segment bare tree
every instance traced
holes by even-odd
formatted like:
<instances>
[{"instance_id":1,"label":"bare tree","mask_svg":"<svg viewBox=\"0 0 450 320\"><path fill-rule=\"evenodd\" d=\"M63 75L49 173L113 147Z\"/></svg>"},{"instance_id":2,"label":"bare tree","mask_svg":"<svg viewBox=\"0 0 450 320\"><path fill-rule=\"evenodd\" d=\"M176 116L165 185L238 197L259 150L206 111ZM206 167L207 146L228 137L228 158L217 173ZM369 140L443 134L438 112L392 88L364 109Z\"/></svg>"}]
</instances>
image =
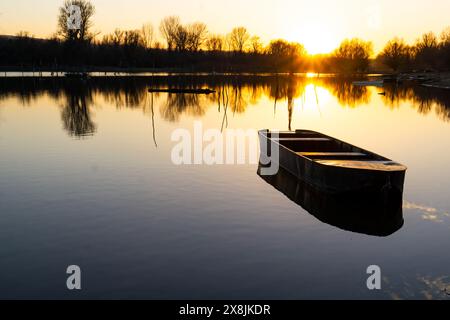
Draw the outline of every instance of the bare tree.
<instances>
[{"instance_id":1,"label":"bare tree","mask_svg":"<svg viewBox=\"0 0 450 320\"><path fill-rule=\"evenodd\" d=\"M90 41L95 37L90 31L93 24L92 19L95 12L95 7L87 0L66 0L63 5L59 10L58 23L58 35L64 39L70 41ZM74 5L80 8L81 19L79 29L69 28L73 12L69 12Z\"/></svg>"},{"instance_id":2,"label":"bare tree","mask_svg":"<svg viewBox=\"0 0 450 320\"><path fill-rule=\"evenodd\" d=\"M113 33L113 42L115 45L119 45L123 44L124 40L124 31L123 31L119 29L115 29Z\"/></svg>"},{"instance_id":3,"label":"bare tree","mask_svg":"<svg viewBox=\"0 0 450 320\"><path fill-rule=\"evenodd\" d=\"M259 36L254 36L250 38L251 47L252 53L257 54L261 53L263 48L263 46Z\"/></svg>"},{"instance_id":4,"label":"bare tree","mask_svg":"<svg viewBox=\"0 0 450 320\"><path fill-rule=\"evenodd\" d=\"M194 51L198 51L206 40L207 32L207 26L203 23L197 22L187 26L188 40L188 50Z\"/></svg>"},{"instance_id":5,"label":"bare tree","mask_svg":"<svg viewBox=\"0 0 450 320\"><path fill-rule=\"evenodd\" d=\"M446 45L450 45L450 26L448 27L442 31L441 36L441 44L445 46Z\"/></svg>"},{"instance_id":6,"label":"bare tree","mask_svg":"<svg viewBox=\"0 0 450 320\"><path fill-rule=\"evenodd\" d=\"M433 68L438 66L439 62L435 58L439 50L439 44L438 40L436 36L432 31L427 33L423 34L421 38L417 40L415 47L415 55L416 61L421 67L428 68Z\"/></svg>"},{"instance_id":7,"label":"bare tree","mask_svg":"<svg viewBox=\"0 0 450 320\"><path fill-rule=\"evenodd\" d=\"M124 40L124 31L123 31L119 29L115 29L113 33L105 35L102 40L102 43L108 45L114 45L118 46L123 44Z\"/></svg>"},{"instance_id":8,"label":"bare tree","mask_svg":"<svg viewBox=\"0 0 450 320\"><path fill-rule=\"evenodd\" d=\"M274 40L269 44L268 49L268 53L271 55L278 57L303 57L306 53L304 46L298 43L292 42L294 43L290 43L285 40L281 39L277 39L279 40Z\"/></svg>"},{"instance_id":9,"label":"bare tree","mask_svg":"<svg viewBox=\"0 0 450 320\"><path fill-rule=\"evenodd\" d=\"M34 35L27 31L19 31L16 35L17 38L24 39L33 39L34 37Z\"/></svg>"},{"instance_id":10,"label":"bare tree","mask_svg":"<svg viewBox=\"0 0 450 320\"><path fill-rule=\"evenodd\" d=\"M238 52L242 53L245 49L247 44L250 37L245 27L237 27L232 30L232 31L229 38L230 42L231 49Z\"/></svg>"},{"instance_id":11,"label":"bare tree","mask_svg":"<svg viewBox=\"0 0 450 320\"><path fill-rule=\"evenodd\" d=\"M206 41L206 46L209 51L219 51L223 50L224 43L222 36L218 35L211 35Z\"/></svg>"},{"instance_id":12,"label":"bare tree","mask_svg":"<svg viewBox=\"0 0 450 320\"><path fill-rule=\"evenodd\" d=\"M441 34L440 52L440 56L441 66L447 69L447 70L450 69L450 27L447 27Z\"/></svg>"},{"instance_id":13,"label":"bare tree","mask_svg":"<svg viewBox=\"0 0 450 320\"><path fill-rule=\"evenodd\" d=\"M141 35L144 46L149 49L152 48L153 44L154 36L154 29L151 23L146 23L148 24L144 24L141 29Z\"/></svg>"},{"instance_id":14,"label":"bare tree","mask_svg":"<svg viewBox=\"0 0 450 320\"><path fill-rule=\"evenodd\" d=\"M334 51L333 55L337 63L336 67L340 69L345 72L364 71L368 68L370 56L373 54L373 46L372 42L367 42L360 39L355 38L353 39L346 39L340 44L339 48Z\"/></svg>"},{"instance_id":15,"label":"bare tree","mask_svg":"<svg viewBox=\"0 0 450 320\"><path fill-rule=\"evenodd\" d=\"M270 43L267 50L268 54L272 56L273 62L275 66L277 71L285 70L291 72L297 71L300 66L302 62L302 58L306 55L306 51L303 45L294 42L290 43L282 39L278 39L280 40L275 40Z\"/></svg>"},{"instance_id":16,"label":"bare tree","mask_svg":"<svg viewBox=\"0 0 450 320\"><path fill-rule=\"evenodd\" d=\"M139 46L143 47L144 45L144 41L141 34L140 30L129 30L124 32L123 44L126 46L131 47L139 47Z\"/></svg>"},{"instance_id":17,"label":"bare tree","mask_svg":"<svg viewBox=\"0 0 450 320\"><path fill-rule=\"evenodd\" d=\"M166 40L168 44L168 48L172 49L176 49L178 51L198 51L201 47L205 41L207 33L207 26L203 23L198 22L185 26L180 23L179 20L175 20L171 19L170 21L166 18L162 28L169 36L170 41L166 36Z\"/></svg>"},{"instance_id":18,"label":"bare tree","mask_svg":"<svg viewBox=\"0 0 450 320\"><path fill-rule=\"evenodd\" d=\"M433 49L437 47L438 45L438 40L436 36L433 32L430 32L423 34L421 38L417 41L416 46L419 51L421 50L428 49Z\"/></svg>"},{"instance_id":19,"label":"bare tree","mask_svg":"<svg viewBox=\"0 0 450 320\"><path fill-rule=\"evenodd\" d=\"M403 39L395 38L388 42L379 57L383 63L384 63L395 71L397 71L401 65L406 63L408 61L410 52L409 48L405 43Z\"/></svg>"},{"instance_id":20,"label":"bare tree","mask_svg":"<svg viewBox=\"0 0 450 320\"><path fill-rule=\"evenodd\" d=\"M153 46L154 49L158 49L159 50L163 48L163 44L159 41L154 41Z\"/></svg>"},{"instance_id":21,"label":"bare tree","mask_svg":"<svg viewBox=\"0 0 450 320\"><path fill-rule=\"evenodd\" d=\"M177 51L186 51L188 47L189 39L189 35L188 31L184 26L180 24L177 29L175 33L175 47Z\"/></svg>"},{"instance_id":22,"label":"bare tree","mask_svg":"<svg viewBox=\"0 0 450 320\"><path fill-rule=\"evenodd\" d=\"M159 28L161 33L167 44L167 46L168 50L172 50L175 49L177 40L177 35L181 26L179 17L175 16L165 17L161 22Z\"/></svg>"}]
</instances>

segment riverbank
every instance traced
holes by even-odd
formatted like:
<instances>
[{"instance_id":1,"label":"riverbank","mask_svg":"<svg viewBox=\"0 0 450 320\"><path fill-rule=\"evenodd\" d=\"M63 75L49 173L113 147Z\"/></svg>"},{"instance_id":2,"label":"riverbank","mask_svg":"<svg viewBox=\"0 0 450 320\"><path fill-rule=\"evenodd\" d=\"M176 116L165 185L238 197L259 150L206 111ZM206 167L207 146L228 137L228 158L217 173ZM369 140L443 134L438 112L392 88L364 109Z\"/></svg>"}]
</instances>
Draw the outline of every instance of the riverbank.
<instances>
[{"instance_id":1,"label":"riverbank","mask_svg":"<svg viewBox=\"0 0 450 320\"><path fill-rule=\"evenodd\" d=\"M445 89L450 89L450 72L419 72L415 73L403 73L395 75L383 75L385 82L389 81L390 82L399 83L412 82L417 83L425 87Z\"/></svg>"},{"instance_id":2,"label":"riverbank","mask_svg":"<svg viewBox=\"0 0 450 320\"><path fill-rule=\"evenodd\" d=\"M423 86L428 87L444 89L450 90L450 73L448 73L444 75L440 75L440 76L430 80L431 81L422 84Z\"/></svg>"},{"instance_id":3,"label":"riverbank","mask_svg":"<svg viewBox=\"0 0 450 320\"><path fill-rule=\"evenodd\" d=\"M354 78L363 79L369 77L376 77L386 75L381 73L359 73L355 74L339 73L325 73L303 72L294 73L280 72L241 72L237 71L221 72L209 72L198 70L188 70L180 68L170 68L172 69L162 68L155 69L149 68L76 68L67 69L63 68L57 70L49 68L34 69L30 68L18 69L11 68L3 69L0 66L0 77L64 77L66 73L75 74L89 74L89 76L102 77L129 76L206 76L256 76L254 77L278 76L287 77L285 76L306 77L317 77L321 78L326 77L333 77Z\"/></svg>"},{"instance_id":4,"label":"riverbank","mask_svg":"<svg viewBox=\"0 0 450 320\"><path fill-rule=\"evenodd\" d=\"M265 77L270 76L275 77L279 76L314 77L337 77L357 79L363 80L369 78L384 79L385 83L389 82L398 83L412 82L427 87L445 89L450 89L450 72L419 72L394 74L386 72L349 74L347 73L311 73L302 72L297 73L251 72L206 72L190 70L183 68L116 68L112 67L104 68L95 67L85 68L62 68L58 69L50 68L26 68L0 67L0 77L13 77L17 78L26 77L65 77L65 73L87 73L91 76L96 77L119 77L126 76L153 77L176 76L236 76Z\"/></svg>"}]
</instances>

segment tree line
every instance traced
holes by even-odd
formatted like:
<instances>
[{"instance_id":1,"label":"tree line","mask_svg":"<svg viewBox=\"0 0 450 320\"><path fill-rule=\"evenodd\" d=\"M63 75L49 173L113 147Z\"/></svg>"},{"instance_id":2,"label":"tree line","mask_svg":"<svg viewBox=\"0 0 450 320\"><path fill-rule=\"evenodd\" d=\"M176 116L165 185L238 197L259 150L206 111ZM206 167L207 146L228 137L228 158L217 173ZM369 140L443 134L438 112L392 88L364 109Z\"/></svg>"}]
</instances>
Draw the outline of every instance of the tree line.
<instances>
[{"instance_id":1,"label":"tree line","mask_svg":"<svg viewBox=\"0 0 450 320\"><path fill-rule=\"evenodd\" d=\"M155 70L205 72L330 72L349 73L366 72L372 70L374 65L391 71L434 70L450 70L450 27L443 31L440 37L431 32L425 34L413 45L407 45L403 39L395 38L388 42L383 50L374 58L373 46L371 42L358 39L345 39L336 50L330 54L310 56L302 44L281 39L272 40L268 45L264 45L258 36L250 34L244 26L235 27L227 35L211 34L203 22L183 24L178 16L165 17L161 22L157 31L150 22L135 30L116 30L101 37L93 29L93 22L95 7L87 0L66 0L59 10L57 32L48 39L37 39L27 32L20 32L14 37L0 37L0 64L5 67L9 66L14 67L59 70L72 67L77 68L99 69L144 68ZM70 10L72 5L79 6L81 13L81 21L78 29L69 28Z\"/></svg>"}]
</instances>

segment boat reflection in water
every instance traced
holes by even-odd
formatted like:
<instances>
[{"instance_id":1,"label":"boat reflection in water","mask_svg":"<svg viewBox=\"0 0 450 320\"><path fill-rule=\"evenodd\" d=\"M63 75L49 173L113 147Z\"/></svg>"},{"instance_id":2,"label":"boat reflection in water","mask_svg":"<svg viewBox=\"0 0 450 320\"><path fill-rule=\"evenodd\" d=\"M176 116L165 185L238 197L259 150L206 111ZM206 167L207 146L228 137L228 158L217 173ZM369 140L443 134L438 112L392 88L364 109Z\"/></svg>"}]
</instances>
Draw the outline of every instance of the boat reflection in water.
<instances>
[{"instance_id":1,"label":"boat reflection in water","mask_svg":"<svg viewBox=\"0 0 450 320\"><path fill-rule=\"evenodd\" d=\"M258 175L264 180L315 217L320 221L344 230L374 236L385 237L391 235L400 229L404 225L402 206L402 193L392 193L388 194L380 192L349 192L341 194L331 194L317 189L305 183L281 167L276 175L271 176L261 175L262 164L260 164L258 170Z\"/></svg>"}]
</instances>

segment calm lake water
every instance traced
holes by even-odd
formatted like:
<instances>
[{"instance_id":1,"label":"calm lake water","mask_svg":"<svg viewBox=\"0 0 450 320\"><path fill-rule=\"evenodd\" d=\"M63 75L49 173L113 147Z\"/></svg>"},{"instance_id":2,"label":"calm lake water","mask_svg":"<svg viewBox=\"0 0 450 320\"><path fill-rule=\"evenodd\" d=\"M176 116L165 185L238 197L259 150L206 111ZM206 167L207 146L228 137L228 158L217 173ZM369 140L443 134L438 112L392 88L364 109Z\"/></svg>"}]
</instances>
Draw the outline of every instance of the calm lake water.
<instances>
[{"instance_id":1,"label":"calm lake water","mask_svg":"<svg viewBox=\"0 0 450 320\"><path fill-rule=\"evenodd\" d=\"M70 298L277 299L340 298L397 299L448 299L450 291L450 169L450 92L414 86L379 88L354 87L349 79L304 77L198 76L95 78L85 81L44 78L0 78L0 298ZM196 121L200 121L204 129L309 129L322 132L393 159L408 166L403 203L403 227L388 236L382 237L347 231L320 221L260 177L257 164L176 166L171 162L171 151L175 144L170 137L174 130L184 128L192 132ZM201 96L146 92L149 87L211 87L219 91L215 94ZM73 292L66 290L66 267L73 264L82 268L82 291ZM369 291L366 286L368 265L380 265L382 273L382 291Z\"/></svg>"}]
</instances>

